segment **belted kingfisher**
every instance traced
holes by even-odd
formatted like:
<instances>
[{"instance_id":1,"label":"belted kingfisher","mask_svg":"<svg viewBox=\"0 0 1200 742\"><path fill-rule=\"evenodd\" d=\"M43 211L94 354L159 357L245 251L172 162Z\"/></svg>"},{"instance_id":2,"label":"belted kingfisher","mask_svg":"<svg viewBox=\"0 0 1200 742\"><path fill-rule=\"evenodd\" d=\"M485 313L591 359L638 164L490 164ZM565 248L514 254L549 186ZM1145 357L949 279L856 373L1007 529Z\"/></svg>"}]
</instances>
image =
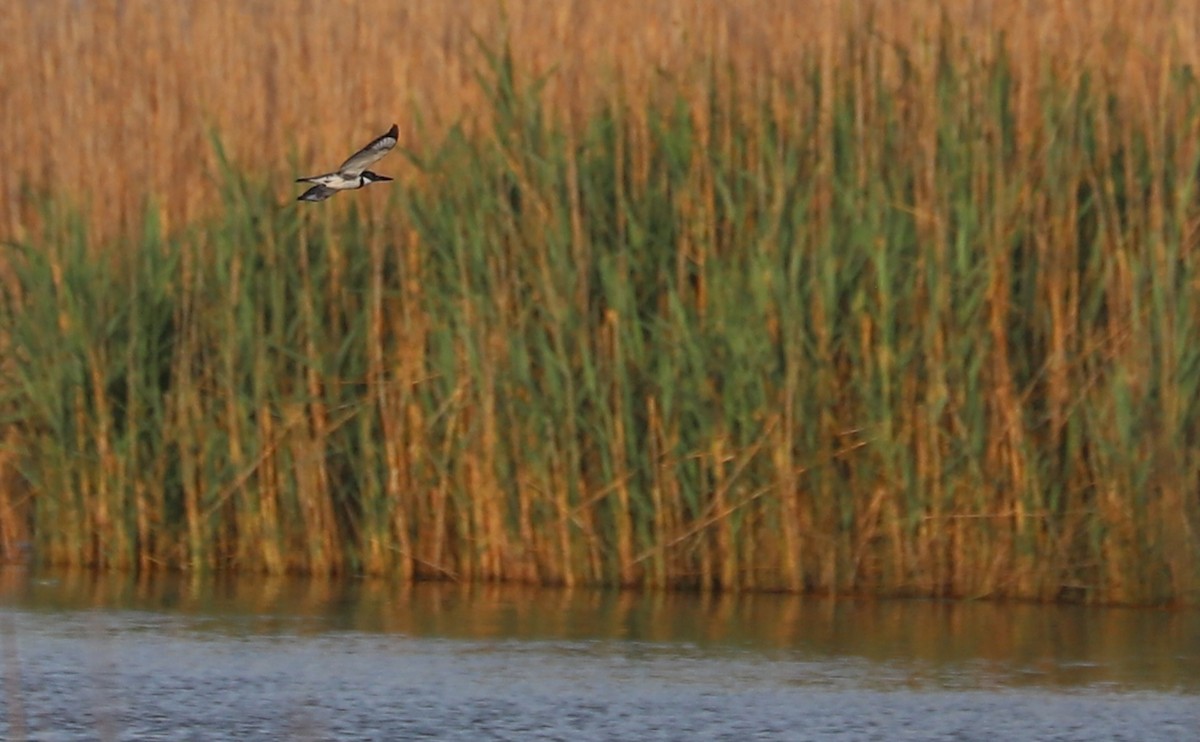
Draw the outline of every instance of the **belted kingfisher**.
<instances>
[{"instance_id":1,"label":"belted kingfisher","mask_svg":"<svg viewBox=\"0 0 1200 742\"><path fill-rule=\"evenodd\" d=\"M297 200L304 201L322 201L330 197L340 190L357 189L374 182L390 181L394 178L377 174L365 168L382 158L395 146L398 140L398 127L394 123L388 132L372 141L349 158L334 172L321 175L297 179L296 182L307 182L316 184L303 193Z\"/></svg>"}]
</instances>

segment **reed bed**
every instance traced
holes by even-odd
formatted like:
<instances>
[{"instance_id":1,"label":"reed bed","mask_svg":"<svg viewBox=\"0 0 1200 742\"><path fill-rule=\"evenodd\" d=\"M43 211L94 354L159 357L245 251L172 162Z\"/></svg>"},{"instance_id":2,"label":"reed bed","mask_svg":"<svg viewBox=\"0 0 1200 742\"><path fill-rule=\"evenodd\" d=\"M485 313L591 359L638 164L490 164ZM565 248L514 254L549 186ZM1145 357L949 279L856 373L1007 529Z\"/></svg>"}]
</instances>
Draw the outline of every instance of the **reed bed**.
<instances>
[{"instance_id":1,"label":"reed bed","mask_svg":"<svg viewBox=\"0 0 1200 742\"><path fill-rule=\"evenodd\" d=\"M254 4L88 3L51 25L53 3L24 3L1 19L7 38L38 39L4 49L0 79L0 103L15 112L0 184L9 239L4 256L0 540L31 542L43 562L119 569L383 574L403 578L1136 602L1196 602L1200 546L1196 226L1198 5L1106 3L601 3L295 3L293 14ZM311 208L291 206L287 179L385 128L400 112L407 157L385 161L402 180Z\"/></svg>"}]
</instances>

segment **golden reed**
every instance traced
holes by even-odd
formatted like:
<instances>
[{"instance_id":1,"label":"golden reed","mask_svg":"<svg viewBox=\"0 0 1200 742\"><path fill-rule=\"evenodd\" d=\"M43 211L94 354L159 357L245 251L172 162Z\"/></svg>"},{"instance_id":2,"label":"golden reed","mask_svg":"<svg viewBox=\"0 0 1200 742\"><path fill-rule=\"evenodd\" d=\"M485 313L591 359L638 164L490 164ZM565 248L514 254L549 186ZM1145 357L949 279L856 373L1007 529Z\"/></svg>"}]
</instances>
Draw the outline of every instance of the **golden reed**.
<instances>
[{"instance_id":1,"label":"golden reed","mask_svg":"<svg viewBox=\"0 0 1200 742\"><path fill-rule=\"evenodd\" d=\"M1007 35L1027 115L1033 115L1041 76L1093 73L1145 115L1157 115L1162 79L1170 65L1197 65L1200 48L1200 3L1160 0L1134 4L1111 0L986 0L897 2L853 0L694 0L587 0L490 2L394 0L165 3L152 0L15 0L0 15L0 109L6 113L0 155L0 238L21 236L33 218L27 194L50 193L82 205L94 235L101 240L138 225L146 205L158 209L168 229L191 221L214 208L215 162L208 131L218 131L238 167L277 178L280 188L307 163L322 161L397 120L406 146L420 147L419 136L439 138L453 122L473 123L490 113L474 75L482 67L476 36L493 45L507 36L518 68L531 75L548 74L543 100L556 114L579 121L596 102L616 95L640 101L652 93L689 96L700 116L711 65L732 65L746 94L762 93L803 73L812 58L832 80L844 60L846 31L869 23L885 44L907 47L949 23L970 42L964 52L987 56L1000 29Z\"/></svg>"},{"instance_id":2,"label":"golden reed","mask_svg":"<svg viewBox=\"0 0 1200 742\"><path fill-rule=\"evenodd\" d=\"M82 347L69 402L42 391L71 442L52 441L36 426L6 429L0 467L0 544L23 541L28 492L13 473L27 445L64 457L61 468L41 461L39 516L55 526L42 556L69 564L335 573L357 570L413 576L779 589L1053 598L1065 591L1105 600L1195 598L1194 455L1174 438L1128 422L1130 407L1161 411L1158 430L1188 429L1186 330L1195 319L1153 262L1172 263L1170 220L1191 213L1161 186L1197 157L1194 98L1176 96L1172 81L1197 66L1200 2L717 2L210 2L12 2L0 18L0 109L8 113L0 143L0 237L38 246L42 197L79 207L89 250L134 251L148 211L169 235L220 213L223 177L211 134L221 140L236 172L268 184L280 205L296 195L290 179L397 121L404 146L424 154L457 125L471 137L497 137L483 50L509 46L520 79L545 81L537 102L574 137L603 109L618 117L613 202L632 202L673 176L673 204L655 217L682 225L674 251L661 305L645 306L616 282L595 306L540 236L569 223L572 250L621 277L588 243L579 192L539 178L537 153L501 149L524 196L543 200L499 226L461 218L476 246L517 236L488 254L460 252L449 269L401 218L366 233L361 252L327 249L347 237L327 219L310 230L282 217L257 240L254 213L228 233L204 234L145 290L173 319L168 328L122 314L117 290L81 308L75 296L123 277L77 270L80 257L50 238L45 279L22 309L48 312L0 361L7 364L58 328ZM697 357L770 334L797 342L752 347L763 355L787 353L779 379L742 378L766 404L704 419L705 435L690 438L678 406L627 381L630 367L652 378L654 348L630 348L664 325L663 339L689 338ZM868 218L902 239L856 255L880 280L816 285L800 302L787 292L754 323L738 312L744 295L768 305L781 273L742 271L736 259L837 270L845 243L864 244ZM800 224L767 204L725 206L718 188L748 174L768 183L799 161L807 200ZM438 193L437 178L393 155L384 170L418 194L443 193L442 208L409 204L444 229L450 205L474 206L479 179ZM963 261L949 238L950 203L992 230ZM772 218L794 231L794 260L765 239L713 247L728 234L749 235ZM573 390L522 419L566 368L567 385L594 380L601 393L580 406ZM128 346L98 343L86 324L107 309L128 323ZM159 407L112 382L170 378L170 398ZM368 366L340 378L319 369L346 341ZM660 149L685 140L692 158L664 177ZM864 197L892 165L901 175L889 201ZM169 335L168 370L134 352ZM346 504L340 478L358 475L362 500ZM678 105L688 133L657 134ZM919 357L926 374L894 368L901 351ZM344 215L368 193L309 214ZM576 174L588 164L569 147L561 170ZM264 341L268 314L295 322ZM755 148L790 146L787 167ZM1080 235L1080 203L1101 235ZM1188 245L1197 228L1189 216L1179 223ZM522 311L534 293L546 318ZM177 449L146 442L161 431ZM145 472L135 447L153 449ZM874 211L845 212L854 197ZM946 134L948 122L979 136ZM974 110L1007 119L976 122Z\"/></svg>"}]
</instances>

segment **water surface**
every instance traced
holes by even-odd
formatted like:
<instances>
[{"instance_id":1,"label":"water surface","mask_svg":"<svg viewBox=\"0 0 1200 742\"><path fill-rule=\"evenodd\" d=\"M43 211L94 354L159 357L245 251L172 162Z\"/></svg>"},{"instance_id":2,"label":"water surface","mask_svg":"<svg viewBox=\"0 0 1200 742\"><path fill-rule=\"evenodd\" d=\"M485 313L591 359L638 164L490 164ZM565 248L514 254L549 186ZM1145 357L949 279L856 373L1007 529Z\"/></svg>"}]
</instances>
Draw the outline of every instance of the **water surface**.
<instances>
[{"instance_id":1,"label":"water surface","mask_svg":"<svg viewBox=\"0 0 1200 742\"><path fill-rule=\"evenodd\" d=\"M1200 617L1195 612L923 601L827 600L774 595L732 596L428 585L408 587L379 582L154 579L140 582L117 576L35 575L12 569L0 575L0 738L42 740L452 739L665 740L1188 739L1200 736Z\"/></svg>"}]
</instances>

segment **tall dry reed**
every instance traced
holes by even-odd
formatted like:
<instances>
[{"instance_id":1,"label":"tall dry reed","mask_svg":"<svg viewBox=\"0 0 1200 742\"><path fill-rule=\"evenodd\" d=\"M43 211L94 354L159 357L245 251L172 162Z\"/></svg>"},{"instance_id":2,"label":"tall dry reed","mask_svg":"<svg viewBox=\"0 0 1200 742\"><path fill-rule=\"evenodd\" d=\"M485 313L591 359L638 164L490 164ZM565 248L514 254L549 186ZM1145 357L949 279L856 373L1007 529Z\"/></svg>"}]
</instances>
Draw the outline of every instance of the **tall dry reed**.
<instances>
[{"instance_id":1,"label":"tall dry reed","mask_svg":"<svg viewBox=\"0 0 1200 742\"><path fill-rule=\"evenodd\" d=\"M452 124L485 129L492 112L475 79L482 62L476 37L492 42L511 37L515 64L531 76L545 75L542 101L548 110L580 127L588 113L615 99L661 103L681 97L702 120L711 70L728 65L747 98L778 94L811 73L836 77L862 48L848 45L846 29L871 27L881 50L897 45L914 50L919 64L934 50L922 41L946 23L967 39L966 55L989 56L1002 34L1019 90L1013 103L1023 131L1037 114L1034 91L1047 74L1070 78L1088 71L1115 93L1145 107L1160 93L1164 69L1200 64L1200 3L1159 0L1134 5L1111 0L1080 3L1019 0L905 3L847 0L764 0L753 2L642 0L539 2L446 2L442 0L244 3L226 0L200 4L128 0L17 0L0 16L0 107L7 115L0 147L0 237L22 236L36 218L28 195L49 192L86 205L84 217L94 238L102 240L138 227L144 208L158 209L162 225L172 231L219 206L213 183L217 165L207 139L212 130L220 131L234 163L281 187L290 177L395 121L402 123L404 144L420 147L439 140ZM883 84L894 84L901 69L886 59Z\"/></svg>"},{"instance_id":2,"label":"tall dry reed","mask_svg":"<svg viewBox=\"0 0 1200 742\"><path fill-rule=\"evenodd\" d=\"M51 24L53 3L28 3L4 18L6 38L41 38L0 52L29 76L0 75L0 101L22 115L3 179L10 245L4 276L6 458L0 536L25 532L45 561L123 568L391 574L430 578L1136 601L1195 600L1200 527L1194 236L1197 109L1193 5L994 3L579 3L554 4L297 4L292 14L241 5L90 4ZM400 118L411 158L385 161L404 186L345 195L317 209L291 207L288 178Z\"/></svg>"}]
</instances>

